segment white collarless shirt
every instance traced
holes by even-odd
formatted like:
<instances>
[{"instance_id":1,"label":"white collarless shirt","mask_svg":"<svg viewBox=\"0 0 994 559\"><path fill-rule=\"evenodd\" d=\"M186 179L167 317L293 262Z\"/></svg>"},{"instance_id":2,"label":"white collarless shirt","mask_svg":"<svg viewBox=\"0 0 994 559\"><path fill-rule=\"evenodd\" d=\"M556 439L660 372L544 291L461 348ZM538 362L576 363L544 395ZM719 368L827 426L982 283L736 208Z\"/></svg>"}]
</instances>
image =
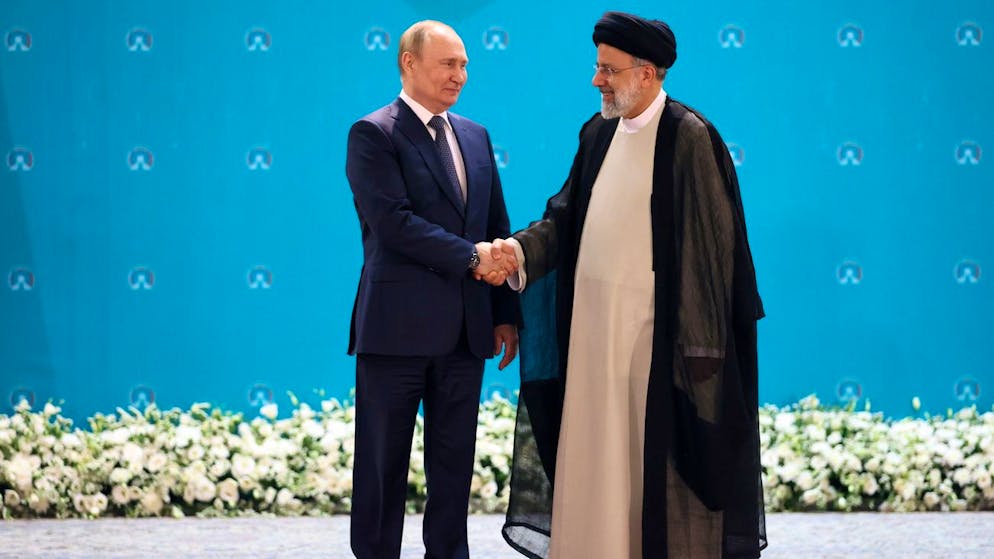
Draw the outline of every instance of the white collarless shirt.
<instances>
[{"instance_id":1,"label":"white collarless shirt","mask_svg":"<svg viewBox=\"0 0 994 559\"><path fill-rule=\"evenodd\" d=\"M630 134L636 133L648 124L662 108L667 97L665 90L661 89L656 97L644 111L632 119L621 118L618 127L622 132ZM525 271L525 257L519 242L515 239L509 238L507 242L513 246L519 265L518 273L510 275L507 279L507 284L512 290L520 292L525 289L527 282L527 275Z\"/></svg>"}]
</instances>

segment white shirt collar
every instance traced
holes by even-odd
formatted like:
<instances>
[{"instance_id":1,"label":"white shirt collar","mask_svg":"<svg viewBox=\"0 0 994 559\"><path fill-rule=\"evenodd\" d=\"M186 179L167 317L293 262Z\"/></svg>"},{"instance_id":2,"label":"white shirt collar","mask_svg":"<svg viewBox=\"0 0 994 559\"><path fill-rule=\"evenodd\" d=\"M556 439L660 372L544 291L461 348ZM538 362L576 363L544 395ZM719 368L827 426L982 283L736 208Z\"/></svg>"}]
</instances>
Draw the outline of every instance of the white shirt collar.
<instances>
[{"instance_id":1,"label":"white shirt collar","mask_svg":"<svg viewBox=\"0 0 994 559\"><path fill-rule=\"evenodd\" d=\"M415 100L402 89L399 95L400 99L406 103L414 112L418 118L422 121L425 126L428 127L428 123L431 118L436 115ZM441 116L444 121L451 127L446 110L436 116Z\"/></svg>"},{"instance_id":2,"label":"white shirt collar","mask_svg":"<svg viewBox=\"0 0 994 559\"><path fill-rule=\"evenodd\" d=\"M621 118L620 123L620 129L627 133L636 133L647 125L654 117L663 105L667 97L665 90L661 89L650 105L639 115L631 119Z\"/></svg>"}]
</instances>

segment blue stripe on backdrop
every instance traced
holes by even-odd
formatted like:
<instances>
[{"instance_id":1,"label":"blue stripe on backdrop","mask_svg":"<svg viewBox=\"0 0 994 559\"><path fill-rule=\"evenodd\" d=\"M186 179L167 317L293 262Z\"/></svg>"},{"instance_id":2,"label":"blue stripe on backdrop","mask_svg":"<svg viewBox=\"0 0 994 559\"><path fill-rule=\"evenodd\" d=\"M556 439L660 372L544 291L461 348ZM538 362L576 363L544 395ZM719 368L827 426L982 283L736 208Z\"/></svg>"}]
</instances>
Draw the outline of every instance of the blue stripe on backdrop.
<instances>
[{"instance_id":1,"label":"blue stripe on backdrop","mask_svg":"<svg viewBox=\"0 0 994 559\"><path fill-rule=\"evenodd\" d=\"M668 20L679 39L679 59L665 85L668 93L700 109L716 123L737 159L760 283L770 316L761 323L762 400L782 404L814 391L829 401L860 395L891 415L905 415L917 394L931 410L994 402L994 239L988 222L994 213L993 164L985 150L994 145L992 42L983 32L994 25L994 5L983 0L891 5L850 1L678 3L663 9L655 2L394 1L338 2L38 2L7 0L0 16L0 151L5 165L0 180L0 410L20 398L64 399L66 412L77 419L133 401L185 406L202 399L246 411L269 398L286 405L287 390L311 401L316 387L344 397L353 383L353 360L345 355L349 316L361 258L358 229L344 172L345 138L350 122L390 101L400 88L395 65L396 43L405 26L423 17L447 20L463 35L471 59L470 82L455 110L489 126L515 228L534 220L565 177L580 124L599 107L590 79L592 25L605 9L622 9ZM487 391L513 392L518 381L490 366L485 376Z\"/></svg>"}]
</instances>

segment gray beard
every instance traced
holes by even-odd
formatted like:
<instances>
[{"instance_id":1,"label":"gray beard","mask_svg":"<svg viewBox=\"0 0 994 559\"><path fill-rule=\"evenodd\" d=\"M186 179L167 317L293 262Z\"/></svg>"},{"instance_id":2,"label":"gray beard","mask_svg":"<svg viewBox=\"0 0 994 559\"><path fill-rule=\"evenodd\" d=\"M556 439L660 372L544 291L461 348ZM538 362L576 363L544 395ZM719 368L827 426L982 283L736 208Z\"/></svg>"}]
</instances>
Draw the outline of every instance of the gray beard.
<instances>
[{"instance_id":1,"label":"gray beard","mask_svg":"<svg viewBox=\"0 0 994 559\"><path fill-rule=\"evenodd\" d=\"M603 118L608 119L622 117L630 112L636 104L638 99L638 88L634 84L630 84L624 89L615 88L613 101L607 101L602 98L602 104L601 113Z\"/></svg>"}]
</instances>

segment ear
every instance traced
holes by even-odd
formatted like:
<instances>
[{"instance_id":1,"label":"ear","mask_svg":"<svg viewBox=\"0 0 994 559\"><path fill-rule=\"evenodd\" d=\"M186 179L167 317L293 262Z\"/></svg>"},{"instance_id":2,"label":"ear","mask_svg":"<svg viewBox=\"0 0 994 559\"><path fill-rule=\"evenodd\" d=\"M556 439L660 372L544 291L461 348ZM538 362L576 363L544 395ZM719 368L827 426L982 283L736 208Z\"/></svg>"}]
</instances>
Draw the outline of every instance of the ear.
<instances>
[{"instance_id":1,"label":"ear","mask_svg":"<svg viewBox=\"0 0 994 559\"><path fill-rule=\"evenodd\" d=\"M413 63L415 58L413 54L409 51L405 51L402 55L402 67L407 71L413 70Z\"/></svg>"},{"instance_id":2,"label":"ear","mask_svg":"<svg viewBox=\"0 0 994 559\"><path fill-rule=\"evenodd\" d=\"M650 83L654 80L656 74L655 67L650 65L646 65L639 68L639 70L642 74L642 78L645 82Z\"/></svg>"}]
</instances>

